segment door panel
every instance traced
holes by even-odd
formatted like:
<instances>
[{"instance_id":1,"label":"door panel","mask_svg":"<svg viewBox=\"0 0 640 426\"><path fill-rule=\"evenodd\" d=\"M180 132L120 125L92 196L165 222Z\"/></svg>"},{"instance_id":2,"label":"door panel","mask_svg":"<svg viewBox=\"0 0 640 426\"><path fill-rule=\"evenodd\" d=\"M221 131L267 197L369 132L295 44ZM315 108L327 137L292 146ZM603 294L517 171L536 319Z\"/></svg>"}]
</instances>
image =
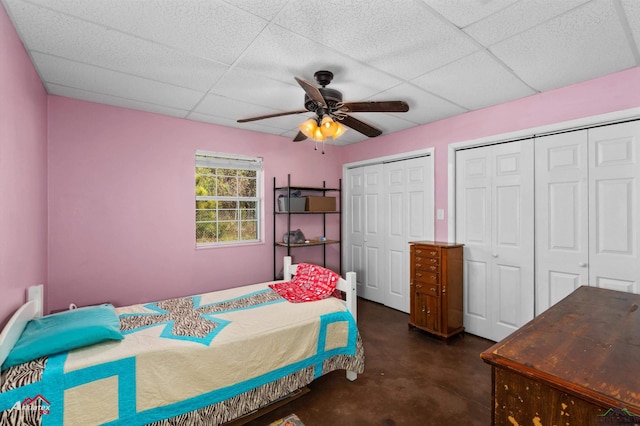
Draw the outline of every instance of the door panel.
<instances>
[{"instance_id":1,"label":"door panel","mask_svg":"<svg viewBox=\"0 0 640 426\"><path fill-rule=\"evenodd\" d=\"M410 312L409 277L409 241L430 240L434 238L433 189L433 160L431 156L416 158L353 168L346 171L345 179L349 183L346 196L350 210L345 213L347 254L346 265L357 273L358 295L365 298L405 312Z\"/></svg>"},{"instance_id":2,"label":"door panel","mask_svg":"<svg viewBox=\"0 0 640 426\"><path fill-rule=\"evenodd\" d=\"M577 131L538 138L535 140L536 224L535 242L536 246L536 315L541 313L582 285L588 285L589 242L588 237L588 174L587 131Z\"/></svg>"},{"instance_id":3,"label":"door panel","mask_svg":"<svg viewBox=\"0 0 640 426\"><path fill-rule=\"evenodd\" d=\"M638 232L640 225L640 186L638 181L640 177L640 164L638 164L638 150L640 143L640 123L633 122L588 129L589 169L589 236L590 240L589 253L589 280L591 284L600 287L639 293L640 267L640 236Z\"/></svg>"},{"instance_id":4,"label":"door panel","mask_svg":"<svg viewBox=\"0 0 640 426\"><path fill-rule=\"evenodd\" d=\"M502 339L532 318L534 313L533 244L533 144L530 140L464 150L456 153L456 240L465 244L465 301L464 324L468 332L497 341Z\"/></svg>"}]
</instances>

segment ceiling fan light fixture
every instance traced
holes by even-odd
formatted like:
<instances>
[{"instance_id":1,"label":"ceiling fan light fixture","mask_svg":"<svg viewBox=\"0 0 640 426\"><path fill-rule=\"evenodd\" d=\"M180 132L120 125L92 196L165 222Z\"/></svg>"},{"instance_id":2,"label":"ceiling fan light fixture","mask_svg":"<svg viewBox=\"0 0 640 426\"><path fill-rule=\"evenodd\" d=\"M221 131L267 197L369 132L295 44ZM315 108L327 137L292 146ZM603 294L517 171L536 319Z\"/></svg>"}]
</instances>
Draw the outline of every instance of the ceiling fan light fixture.
<instances>
[{"instance_id":1,"label":"ceiling fan light fixture","mask_svg":"<svg viewBox=\"0 0 640 426\"><path fill-rule=\"evenodd\" d=\"M320 127L322 134L326 137L330 137L334 134L337 127L335 122L334 121L329 115L325 115L322 119Z\"/></svg>"},{"instance_id":2,"label":"ceiling fan light fixture","mask_svg":"<svg viewBox=\"0 0 640 426\"><path fill-rule=\"evenodd\" d=\"M341 136L345 131L347 129L342 124L338 122L334 122L335 126L335 131L333 132L332 139L334 140Z\"/></svg>"},{"instance_id":3,"label":"ceiling fan light fixture","mask_svg":"<svg viewBox=\"0 0 640 426\"><path fill-rule=\"evenodd\" d=\"M322 128L317 126L311 138L317 141L324 141L326 140L326 136L322 133Z\"/></svg>"},{"instance_id":4,"label":"ceiling fan light fixture","mask_svg":"<svg viewBox=\"0 0 640 426\"><path fill-rule=\"evenodd\" d=\"M314 139L316 132L318 128L316 120L312 118L311 118L299 125L299 129L306 137Z\"/></svg>"}]
</instances>

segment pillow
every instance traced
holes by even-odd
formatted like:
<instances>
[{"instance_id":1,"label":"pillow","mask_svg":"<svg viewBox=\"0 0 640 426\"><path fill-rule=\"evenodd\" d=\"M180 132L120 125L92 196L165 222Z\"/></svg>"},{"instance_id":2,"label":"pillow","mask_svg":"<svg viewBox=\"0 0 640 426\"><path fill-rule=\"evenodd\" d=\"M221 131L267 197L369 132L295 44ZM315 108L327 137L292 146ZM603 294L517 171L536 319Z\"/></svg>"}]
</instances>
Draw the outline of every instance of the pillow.
<instances>
[{"instance_id":1,"label":"pillow","mask_svg":"<svg viewBox=\"0 0 640 426\"><path fill-rule=\"evenodd\" d=\"M335 290L337 282L340 276L331 270L315 265L304 263L300 263L296 271L296 275L292 278L291 282L280 283L270 285L271 288L278 292L281 296L294 303L319 300L332 296Z\"/></svg>"},{"instance_id":2,"label":"pillow","mask_svg":"<svg viewBox=\"0 0 640 426\"><path fill-rule=\"evenodd\" d=\"M85 307L53 314L30 320L2 366L2 370L14 365L30 361L40 357L62 352L108 340L122 340L123 336L120 331L120 324L113 305L106 304L102 305Z\"/></svg>"}]
</instances>

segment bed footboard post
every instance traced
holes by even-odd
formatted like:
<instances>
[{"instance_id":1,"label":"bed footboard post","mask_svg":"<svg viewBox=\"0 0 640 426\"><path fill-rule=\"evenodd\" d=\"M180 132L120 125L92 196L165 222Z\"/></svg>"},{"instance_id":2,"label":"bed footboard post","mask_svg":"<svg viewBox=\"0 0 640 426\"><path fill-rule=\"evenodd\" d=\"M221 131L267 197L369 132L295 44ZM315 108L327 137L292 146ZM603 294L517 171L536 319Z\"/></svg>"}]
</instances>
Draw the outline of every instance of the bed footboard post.
<instances>
[{"instance_id":1,"label":"bed footboard post","mask_svg":"<svg viewBox=\"0 0 640 426\"><path fill-rule=\"evenodd\" d=\"M349 381L355 381L357 378L357 373L354 371L347 370L346 372L346 376Z\"/></svg>"},{"instance_id":2,"label":"bed footboard post","mask_svg":"<svg viewBox=\"0 0 640 426\"><path fill-rule=\"evenodd\" d=\"M351 313L355 321L357 322L357 294L356 273L352 271L346 273L346 280L350 291L347 292L346 299L347 308Z\"/></svg>"}]
</instances>

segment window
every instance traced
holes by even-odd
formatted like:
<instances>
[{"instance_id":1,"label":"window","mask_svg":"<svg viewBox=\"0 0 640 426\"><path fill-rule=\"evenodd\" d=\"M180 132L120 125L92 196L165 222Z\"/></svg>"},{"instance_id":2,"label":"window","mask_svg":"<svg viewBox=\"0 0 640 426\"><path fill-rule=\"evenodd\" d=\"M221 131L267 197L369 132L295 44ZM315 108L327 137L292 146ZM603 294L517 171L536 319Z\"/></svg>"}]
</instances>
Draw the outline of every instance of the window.
<instances>
[{"instance_id":1,"label":"window","mask_svg":"<svg viewBox=\"0 0 640 426\"><path fill-rule=\"evenodd\" d=\"M196 246L209 246L233 243L259 242L260 228L260 211L262 159L255 157L246 157L224 154L197 151L195 159L196 230Z\"/></svg>"}]
</instances>

